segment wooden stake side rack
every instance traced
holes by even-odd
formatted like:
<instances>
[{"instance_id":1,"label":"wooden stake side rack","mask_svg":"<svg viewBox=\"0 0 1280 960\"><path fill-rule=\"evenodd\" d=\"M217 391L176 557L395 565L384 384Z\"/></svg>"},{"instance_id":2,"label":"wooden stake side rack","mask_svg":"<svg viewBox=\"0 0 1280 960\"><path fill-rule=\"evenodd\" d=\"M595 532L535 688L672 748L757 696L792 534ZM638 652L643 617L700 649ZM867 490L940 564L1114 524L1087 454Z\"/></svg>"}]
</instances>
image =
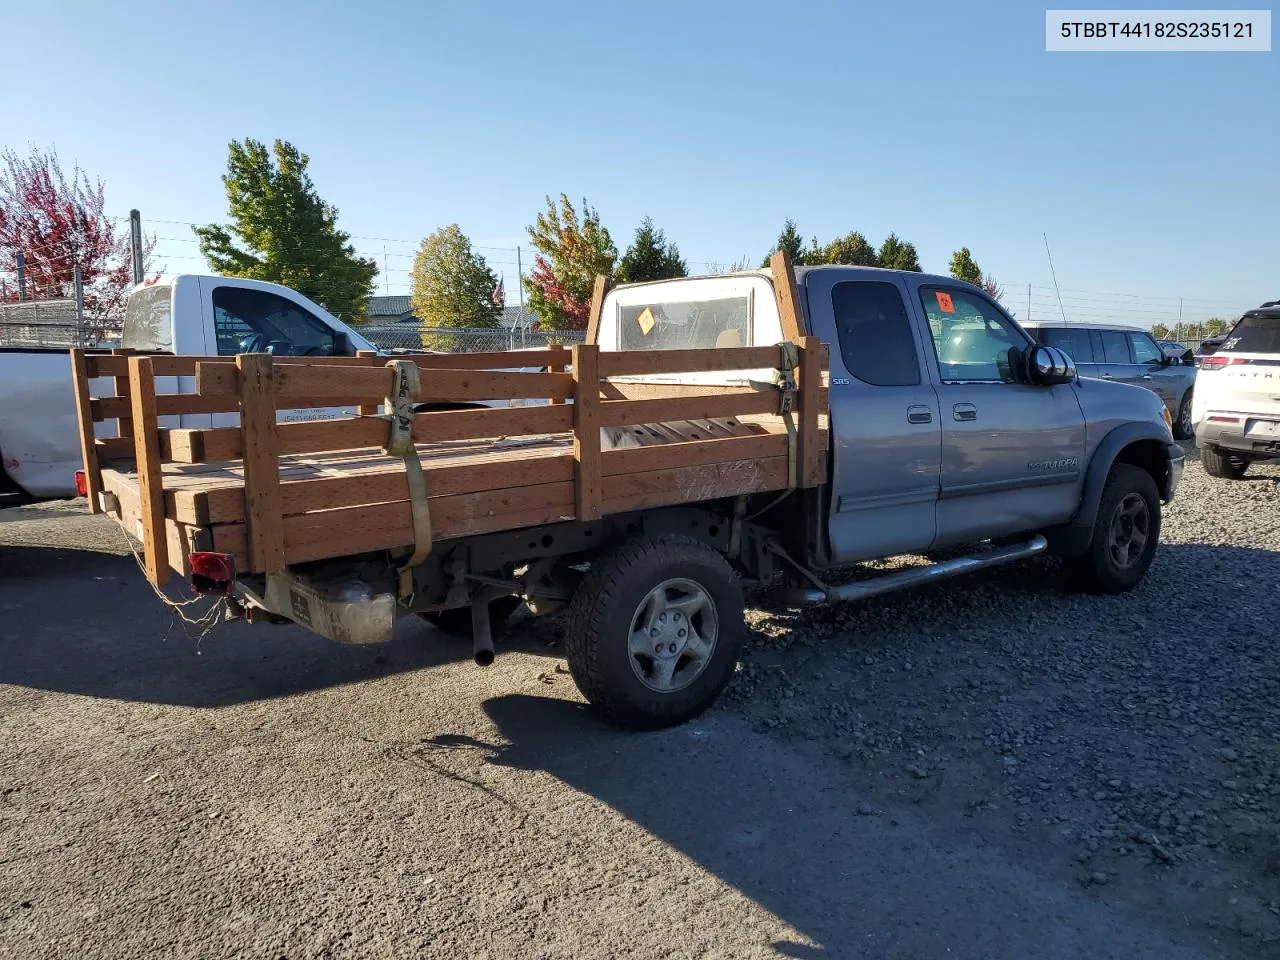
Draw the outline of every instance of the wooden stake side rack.
<instances>
[{"instance_id":1,"label":"wooden stake side rack","mask_svg":"<svg viewBox=\"0 0 1280 960\"><path fill-rule=\"evenodd\" d=\"M408 547L415 541L405 462L382 453L390 425L377 411L393 384L388 359L410 359L421 369L419 403L510 401L504 406L417 413L411 429L426 480L432 541L789 488L791 457L795 457L795 487L814 487L825 481L827 450L827 352L820 339L801 336L794 320L794 441L790 439L777 388L656 383L626 379L653 374L778 369L786 355L782 346L602 353L595 345L502 353L283 359L261 353L213 358L71 352L90 511L106 510L143 544L147 577L159 587L173 571L185 575L192 550L233 553L238 572L266 573L309 561ZM237 412L238 426L203 428L161 427L163 416ZM319 420L279 420L277 410L355 406L358 416ZM158 393L158 379L195 376L195 393ZM111 396L91 397L89 382L102 377L115 385ZM95 438L95 422L116 420L116 437Z\"/></svg>"}]
</instances>

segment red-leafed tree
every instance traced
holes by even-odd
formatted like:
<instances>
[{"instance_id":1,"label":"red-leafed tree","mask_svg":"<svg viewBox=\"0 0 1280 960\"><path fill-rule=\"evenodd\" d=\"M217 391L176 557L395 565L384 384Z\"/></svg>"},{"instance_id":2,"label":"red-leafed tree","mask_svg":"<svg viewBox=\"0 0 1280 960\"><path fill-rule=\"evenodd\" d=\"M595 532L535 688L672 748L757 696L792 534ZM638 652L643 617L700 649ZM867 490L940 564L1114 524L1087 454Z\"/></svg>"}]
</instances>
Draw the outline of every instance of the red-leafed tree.
<instances>
[{"instance_id":1,"label":"red-leafed tree","mask_svg":"<svg viewBox=\"0 0 1280 960\"><path fill-rule=\"evenodd\" d=\"M529 276L524 281L530 308L539 318L539 328L548 330L585 329L596 275L612 276L617 257L617 251L608 231L601 223L599 215L584 199L581 217L566 195L561 194L559 206L548 196L545 209L528 229L532 243L539 252Z\"/></svg>"},{"instance_id":2,"label":"red-leafed tree","mask_svg":"<svg viewBox=\"0 0 1280 960\"><path fill-rule=\"evenodd\" d=\"M81 270L86 316L105 319L122 317L125 297L133 281L128 224L118 228L104 212L104 187L102 181L91 181L78 165L66 176L55 151L42 152L34 146L26 157L9 148L0 153L0 273L16 278L18 253L24 256L27 291L29 299L47 299L73 296L75 266ZM144 238L144 270L148 268L154 240ZM8 282L3 293L10 301L18 298L17 282Z\"/></svg>"}]
</instances>

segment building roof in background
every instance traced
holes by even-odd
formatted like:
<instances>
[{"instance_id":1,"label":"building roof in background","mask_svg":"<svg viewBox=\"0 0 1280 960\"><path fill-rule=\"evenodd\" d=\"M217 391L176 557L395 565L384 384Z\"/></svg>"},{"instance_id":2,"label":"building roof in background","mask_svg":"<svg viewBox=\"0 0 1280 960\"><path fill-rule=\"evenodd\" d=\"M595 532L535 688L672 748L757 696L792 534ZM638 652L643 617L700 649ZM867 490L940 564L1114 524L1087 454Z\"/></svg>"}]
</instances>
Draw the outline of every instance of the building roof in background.
<instances>
[{"instance_id":1,"label":"building roof in background","mask_svg":"<svg viewBox=\"0 0 1280 960\"><path fill-rule=\"evenodd\" d=\"M400 296L373 296L368 299L367 314L369 318L400 316L412 311L411 298L405 294Z\"/></svg>"}]
</instances>

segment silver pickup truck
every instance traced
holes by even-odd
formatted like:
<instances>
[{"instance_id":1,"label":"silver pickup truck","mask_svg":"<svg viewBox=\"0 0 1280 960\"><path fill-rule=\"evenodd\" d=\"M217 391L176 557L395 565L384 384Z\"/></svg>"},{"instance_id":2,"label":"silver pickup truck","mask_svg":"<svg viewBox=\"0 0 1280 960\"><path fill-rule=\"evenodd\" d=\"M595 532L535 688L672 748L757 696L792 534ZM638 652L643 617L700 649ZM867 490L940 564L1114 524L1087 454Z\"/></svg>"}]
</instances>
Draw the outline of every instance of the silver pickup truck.
<instances>
[{"instance_id":1,"label":"silver pickup truck","mask_svg":"<svg viewBox=\"0 0 1280 960\"><path fill-rule=\"evenodd\" d=\"M745 635L742 583L782 583L785 597L796 606L858 599L1048 552L1062 556L1067 574L1088 591L1120 593L1141 582L1159 546L1162 504L1171 501L1183 468L1183 450L1172 438L1170 414L1157 394L1137 386L1079 377L1069 354L1035 341L994 301L974 286L945 277L869 268L819 267L799 270L793 283L786 257L776 257L772 269L617 287L598 301L593 358L614 351L685 351L678 373L637 376L624 386L634 398L657 382L694 385L654 390L696 395L732 386L736 394L785 386L790 369L726 372L702 361L719 348L777 345L815 337L830 348L826 473L778 492L702 493L696 484L647 508L443 539L414 566L397 572L383 554L337 556L271 575L235 575L229 556L199 554L221 572L192 576L196 589L241 590L245 611L264 610L277 621L298 618L318 633L343 642L380 642L392 636L393 614L423 614L439 625L471 632L478 664L493 661L492 632L526 600L537 614L567 607L565 654L575 681L587 699L618 722L635 727L663 726L690 719L713 702L732 676ZM846 578L851 564L904 555L918 556L888 573ZM628 430L602 431L605 450L637 442ZM325 624L377 624L364 640ZM714 436L706 420L691 433Z\"/></svg>"}]
</instances>

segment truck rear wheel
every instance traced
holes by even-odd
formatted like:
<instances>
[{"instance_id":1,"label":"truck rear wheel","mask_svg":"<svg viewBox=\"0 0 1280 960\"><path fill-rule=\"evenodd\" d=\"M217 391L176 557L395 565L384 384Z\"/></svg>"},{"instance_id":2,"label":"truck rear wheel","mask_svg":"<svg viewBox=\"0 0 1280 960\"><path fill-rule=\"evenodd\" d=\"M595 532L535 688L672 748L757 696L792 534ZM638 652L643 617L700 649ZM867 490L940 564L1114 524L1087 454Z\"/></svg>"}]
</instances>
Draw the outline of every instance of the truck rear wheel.
<instances>
[{"instance_id":1,"label":"truck rear wheel","mask_svg":"<svg viewBox=\"0 0 1280 960\"><path fill-rule=\"evenodd\" d=\"M1084 589L1099 593L1117 593L1131 590L1143 579L1153 559L1158 545L1161 526L1161 504L1155 483L1148 471L1130 464L1120 463L1113 466L1100 500L1090 545L1083 555L1066 559L1067 569Z\"/></svg>"},{"instance_id":2,"label":"truck rear wheel","mask_svg":"<svg viewBox=\"0 0 1280 960\"><path fill-rule=\"evenodd\" d=\"M704 543L684 536L671 535L630 540L594 561L570 605L566 634L566 653L571 674L585 698L615 722L638 730L674 726L699 715L715 701L733 674L745 634L742 589L733 570L719 552Z\"/></svg>"},{"instance_id":3,"label":"truck rear wheel","mask_svg":"<svg viewBox=\"0 0 1280 960\"><path fill-rule=\"evenodd\" d=\"M1206 445L1200 450L1201 460L1206 472L1213 477L1231 479L1241 479L1245 474L1249 465L1248 459L1242 455L1234 454L1212 445Z\"/></svg>"}]
</instances>

